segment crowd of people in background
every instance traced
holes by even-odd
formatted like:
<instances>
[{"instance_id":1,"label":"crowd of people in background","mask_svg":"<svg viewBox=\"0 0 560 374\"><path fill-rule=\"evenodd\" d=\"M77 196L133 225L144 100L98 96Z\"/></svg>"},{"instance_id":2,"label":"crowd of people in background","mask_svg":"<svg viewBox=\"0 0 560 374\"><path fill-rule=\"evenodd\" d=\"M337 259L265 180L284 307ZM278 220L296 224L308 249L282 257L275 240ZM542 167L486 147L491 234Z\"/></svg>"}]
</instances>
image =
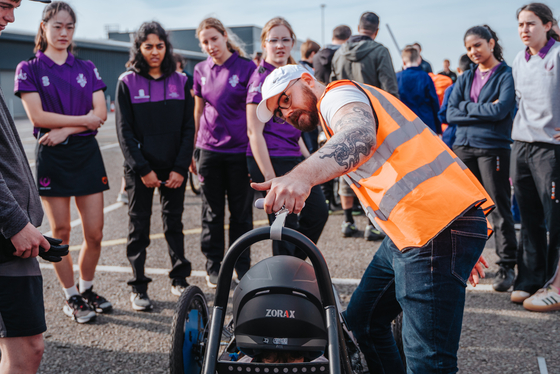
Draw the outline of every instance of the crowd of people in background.
<instances>
[{"instance_id":1,"label":"crowd of people in background","mask_svg":"<svg viewBox=\"0 0 560 374\"><path fill-rule=\"evenodd\" d=\"M291 54L298 40L289 21L281 17L271 18L261 32L261 51L249 58L236 36L214 17L203 19L195 33L208 58L195 66L192 77L184 71L184 60L174 53L166 31L158 22L144 22L135 34L125 72L119 78L116 96L116 129L124 160L122 189L118 200L128 204L129 228L126 252L133 271L130 300L132 309L146 312L154 307L148 295L149 278L145 273L154 191L159 190L164 233L172 266L169 273L171 293L178 296L187 288L192 266L185 253L182 218L188 172L199 176L202 203L200 247L206 257L207 286L215 288L226 247L253 228L252 205L255 195L250 182L265 182L286 174L319 148L319 132L300 132L276 114L264 124L256 114L264 81L277 68L298 63L322 83L350 80L376 87L399 99L449 147L483 185L496 206L490 215L499 267L492 287L500 293L513 289L510 300L532 311L560 310L560 202L560 30L549 6L532 2L517 11L518 33L525 47L508 66L504 59L498 35L486 24L467 29L462 40L465 50L454 73L447 58L441 72L435 75L429 62L423 59L421 45L415 42L402 49L397 74L388 49L375 40L379 32L379 15L368 11L361 16L355 36L346 24L334 28L331 43L322 47L308 38L301 46L301 60L297 63ZM15 92L21 98L37 139L36 190L21 198L10 190L13 165L0 162L2 209L0 216L1 240L13 242L19 256L28 257L32 254L20 236L27 226L39 226L38 192L54 237L69 243L71 196L82 219L83 242L78 261L79 279L75 281L70 254L54 266L65 298L63 312L80 324L112 310L112 302L93 291L95 271L100 257L103 226L103 191L110 189L96 135L107 118L102 73L91 62L78 59L72 53L72 40L77 22L75 11L66 3L59 1L46 5L37 36L34 58L17 65ZM331 185L314 186L300 214L290 214L285 223L317 243L327 222L335 193L339 195L344 217L341 233L344 237L357 236L355 194L346 179L341 177L334 192ZM0 337L22 337L29 350L41 345L38 336L45 331L44 312L35 307L37 324L24 331L7 319L14 308L42 304L42 297L13 304L9 285L0 287L0 313L6 326L0 324ZM291 243L273 241L272 254L307 257ZM249 247L234 265L239 280L252 266ZM362 233L367 241L382 240L387 235L370 221ZM0 117L3 132L14 126L2 103ZM520 213L520 240L516 234L512 198ZM7 264L0 263L0 285L11 276ZM26 260L28 276L37 278L36 260ZM277 101L281 109L288 109L290 99L286 94ZM13 352L0 340L2 354ZM229 210L229 230L225 229L226 206ZM36 292L43 284L25 283ZM16 147L13 157L26 160Z\"/></svg>"}]
</instances>

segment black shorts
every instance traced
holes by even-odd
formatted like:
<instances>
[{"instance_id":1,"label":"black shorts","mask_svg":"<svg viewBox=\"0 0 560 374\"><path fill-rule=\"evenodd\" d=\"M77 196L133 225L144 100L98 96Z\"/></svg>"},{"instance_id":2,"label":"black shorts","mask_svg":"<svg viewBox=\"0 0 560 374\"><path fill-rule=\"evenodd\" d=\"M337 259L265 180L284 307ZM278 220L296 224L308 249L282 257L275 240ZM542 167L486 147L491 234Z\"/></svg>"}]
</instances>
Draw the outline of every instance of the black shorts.
<instances>
[{"instance_id":1,"label":"black shorts","mask_svg":"<svg viewBox=\"0 0 560 374\"><path fill-rule=\"evenodd\" d=\"M23 337L38 335L46 331L46 326L43 296L43 281L37 260L33 258L31 259L17 259L0 265L0 338Z\"/></svg>"},{"instance_id":2,"label":"black shorts","mask_svg":"<svg viewBox=\"0 0 560 374\"><path fill-rule=\"evenodd\" d=\"M62 197L90 195L108 190L109 186L107 177L98 143L94 136L69 136L67 144L60 144L56 146L45 146L38 143L36 151L37 183L40 196Z\"/></svg>"}]
</instances>

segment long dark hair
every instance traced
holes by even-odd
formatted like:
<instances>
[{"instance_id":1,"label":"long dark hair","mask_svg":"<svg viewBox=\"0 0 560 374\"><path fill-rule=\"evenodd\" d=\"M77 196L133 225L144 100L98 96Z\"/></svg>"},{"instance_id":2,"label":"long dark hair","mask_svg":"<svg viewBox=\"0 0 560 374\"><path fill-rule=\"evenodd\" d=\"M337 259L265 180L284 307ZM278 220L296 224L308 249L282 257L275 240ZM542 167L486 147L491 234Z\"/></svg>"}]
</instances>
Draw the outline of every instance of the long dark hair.
<instances>
[{"instance_id":1,"label":"long dark hair","mask_svg":"<svg viewBox=\"0 0 560 374\"><path fill-rule=\"evenodd\" d=\"M495 43L493 50L493 54L495 58L499 61L503 61L503 50L500 44L499 45L499 40L497 35L488 25L481 26L475 26L468 29L464 36L464 42L469 35L475 35L487 41L488 43L492 39L494 39Z\"/></svg>"},{"instance_id":2,"label":"long dark hair","mask_svg":"<svg viewBox=\"0 0 560 374\"><path fill-rule=\"evenodd\" d=\"M46 6L43 11L42 16L42 23L45 24L61 11L67 11L73 20L75 26L77 22L77 18L75 13L69 4L62 1L55 1ZM45 52L48 46L47 38L43 29L41 24L35 39L35 45L34 52L40 51ZM72 53L74 45L72 42L68 48L68 52Z\"/></svg>"},{"instance_id":3,"label":"long dark hair","mask_svg":"<svg viewBox=\"0 0 560 374\"><path fill-rule=\"evenodd\" d=\"M517 19L519 19L519 16L522 11L528 11L532 12L542 21L543 25L545 25L550 22L554 25L555 21L552 11L548 6L542 3L531 3L526 5L525 5L518 9L517 14ZM546 33L547 40L551 38L555 39L556 41L560 41L560 37L552 28Z\"/></svg>"},{"instance_id":4,"label":"long dark hair","mask_svg":"<svg viewBox=\"0 0 560 374\"><path fill-rule=\"evenodd\" d=\"M135 34L135 38L130 50L130 58L127 66L133 67L142 74L148 74L150 68L143 56L140 48L141 44L147 40L148 35L153 34L157 36L160 40L164 42L166 49L165 55L161 65L161 71L164 76L170 76L176 69L176 64L173 55L173 48L169 40L169 36L162 26L157 22L153 21L143 23Z\"/></svg>"}]
</instances>

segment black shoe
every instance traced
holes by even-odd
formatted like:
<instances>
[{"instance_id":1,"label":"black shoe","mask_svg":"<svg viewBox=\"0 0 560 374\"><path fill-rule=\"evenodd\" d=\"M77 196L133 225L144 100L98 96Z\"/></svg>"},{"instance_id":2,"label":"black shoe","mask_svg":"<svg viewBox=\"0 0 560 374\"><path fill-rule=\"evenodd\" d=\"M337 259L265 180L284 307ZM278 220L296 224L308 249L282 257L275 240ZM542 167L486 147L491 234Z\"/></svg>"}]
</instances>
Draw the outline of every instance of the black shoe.
<instances>
[{"instance_id":1,"label":"black shoe","mask_svg":"<svg viewBox=\"0 0 560 374\"><path fill-rule=\"evenodd\" d=\"M368 241L372 241L383 240L386 236L384 233L378 230L372 225L367 225L365 230L364 233L364 238Z\"/></svg>"},{"instance_id":2,"label":"black shoe","mask_svg":"<svg viewBox=\"0 0 560 374\"><path fill-rule=\"evenodd\" d=\"M93 291L93 285L92 287L83 292L82 295L83 298L87 303L90 308L98 313L106 313L112 310L113 306L108 300L94 292Z\"/></svg>"},{"instance_id":3,"label":"black shoe","mask_svg":"<svg viewBox=\"0 0 560 374\"><path fill-rule=\"evenodd\" d=\"M342 236L345 237L350 237L355 235L358 231L357 226L356 228L355 223L343 222L342 227L341 225Z\"/></svg>"},{"instance_id":4,"label":"black shoe","mask_svg":"<svg viewBox=\"0 0 560 374\"><path fill-rule=\"evenodd\" d=\"M85 323L90 321L96 317L95 311L91 309L85 299L80 295L75 295L66 301L63 310L64 313L78 323Z\"/></svg>"},{"instance_id":5,"label":"black shoe","mask_svg":"<svg viewBox=\"0 0 560 374\"><path fill-rule=\"evenodd\" d=\"M508 291L513 284L515 280L515 272L513 268L508 267L500 266L500 268L496 274L496 278L493 284L493 290L500 292L504 292Z\"/></svg>"}]
</instances>

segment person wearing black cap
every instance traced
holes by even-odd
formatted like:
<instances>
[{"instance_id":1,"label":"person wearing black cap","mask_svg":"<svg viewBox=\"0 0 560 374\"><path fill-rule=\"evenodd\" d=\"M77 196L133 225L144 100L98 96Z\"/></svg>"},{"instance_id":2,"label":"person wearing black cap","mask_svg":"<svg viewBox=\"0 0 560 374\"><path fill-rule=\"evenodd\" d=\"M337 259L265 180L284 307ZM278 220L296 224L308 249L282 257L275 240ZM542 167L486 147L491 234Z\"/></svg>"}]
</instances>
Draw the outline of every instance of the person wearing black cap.
<instances>
[{"instance_id":1,"label":"person wearing black cap","mask_svg":"<svg viewBox=\"0 0 560 374\"><path fill-rule=\"evenodd\" d=\"M0 363L0 373L36 373L40 364L44 348L42 333L46 331L41 274L37 258L40 246L48 250L50 246L36 227L42 223L43 213L37 190L34 185L32 173L12 117L9 113L1 89L0 92L0 252L12 244L16 249L15 256L20 257L0 264L0 349L2 356ZM15 21L14 12L21 4L21 0L0 0L0 34L8 24ZM51 1L40 1L46 3Z\"/></svg>"}]
</instances>

